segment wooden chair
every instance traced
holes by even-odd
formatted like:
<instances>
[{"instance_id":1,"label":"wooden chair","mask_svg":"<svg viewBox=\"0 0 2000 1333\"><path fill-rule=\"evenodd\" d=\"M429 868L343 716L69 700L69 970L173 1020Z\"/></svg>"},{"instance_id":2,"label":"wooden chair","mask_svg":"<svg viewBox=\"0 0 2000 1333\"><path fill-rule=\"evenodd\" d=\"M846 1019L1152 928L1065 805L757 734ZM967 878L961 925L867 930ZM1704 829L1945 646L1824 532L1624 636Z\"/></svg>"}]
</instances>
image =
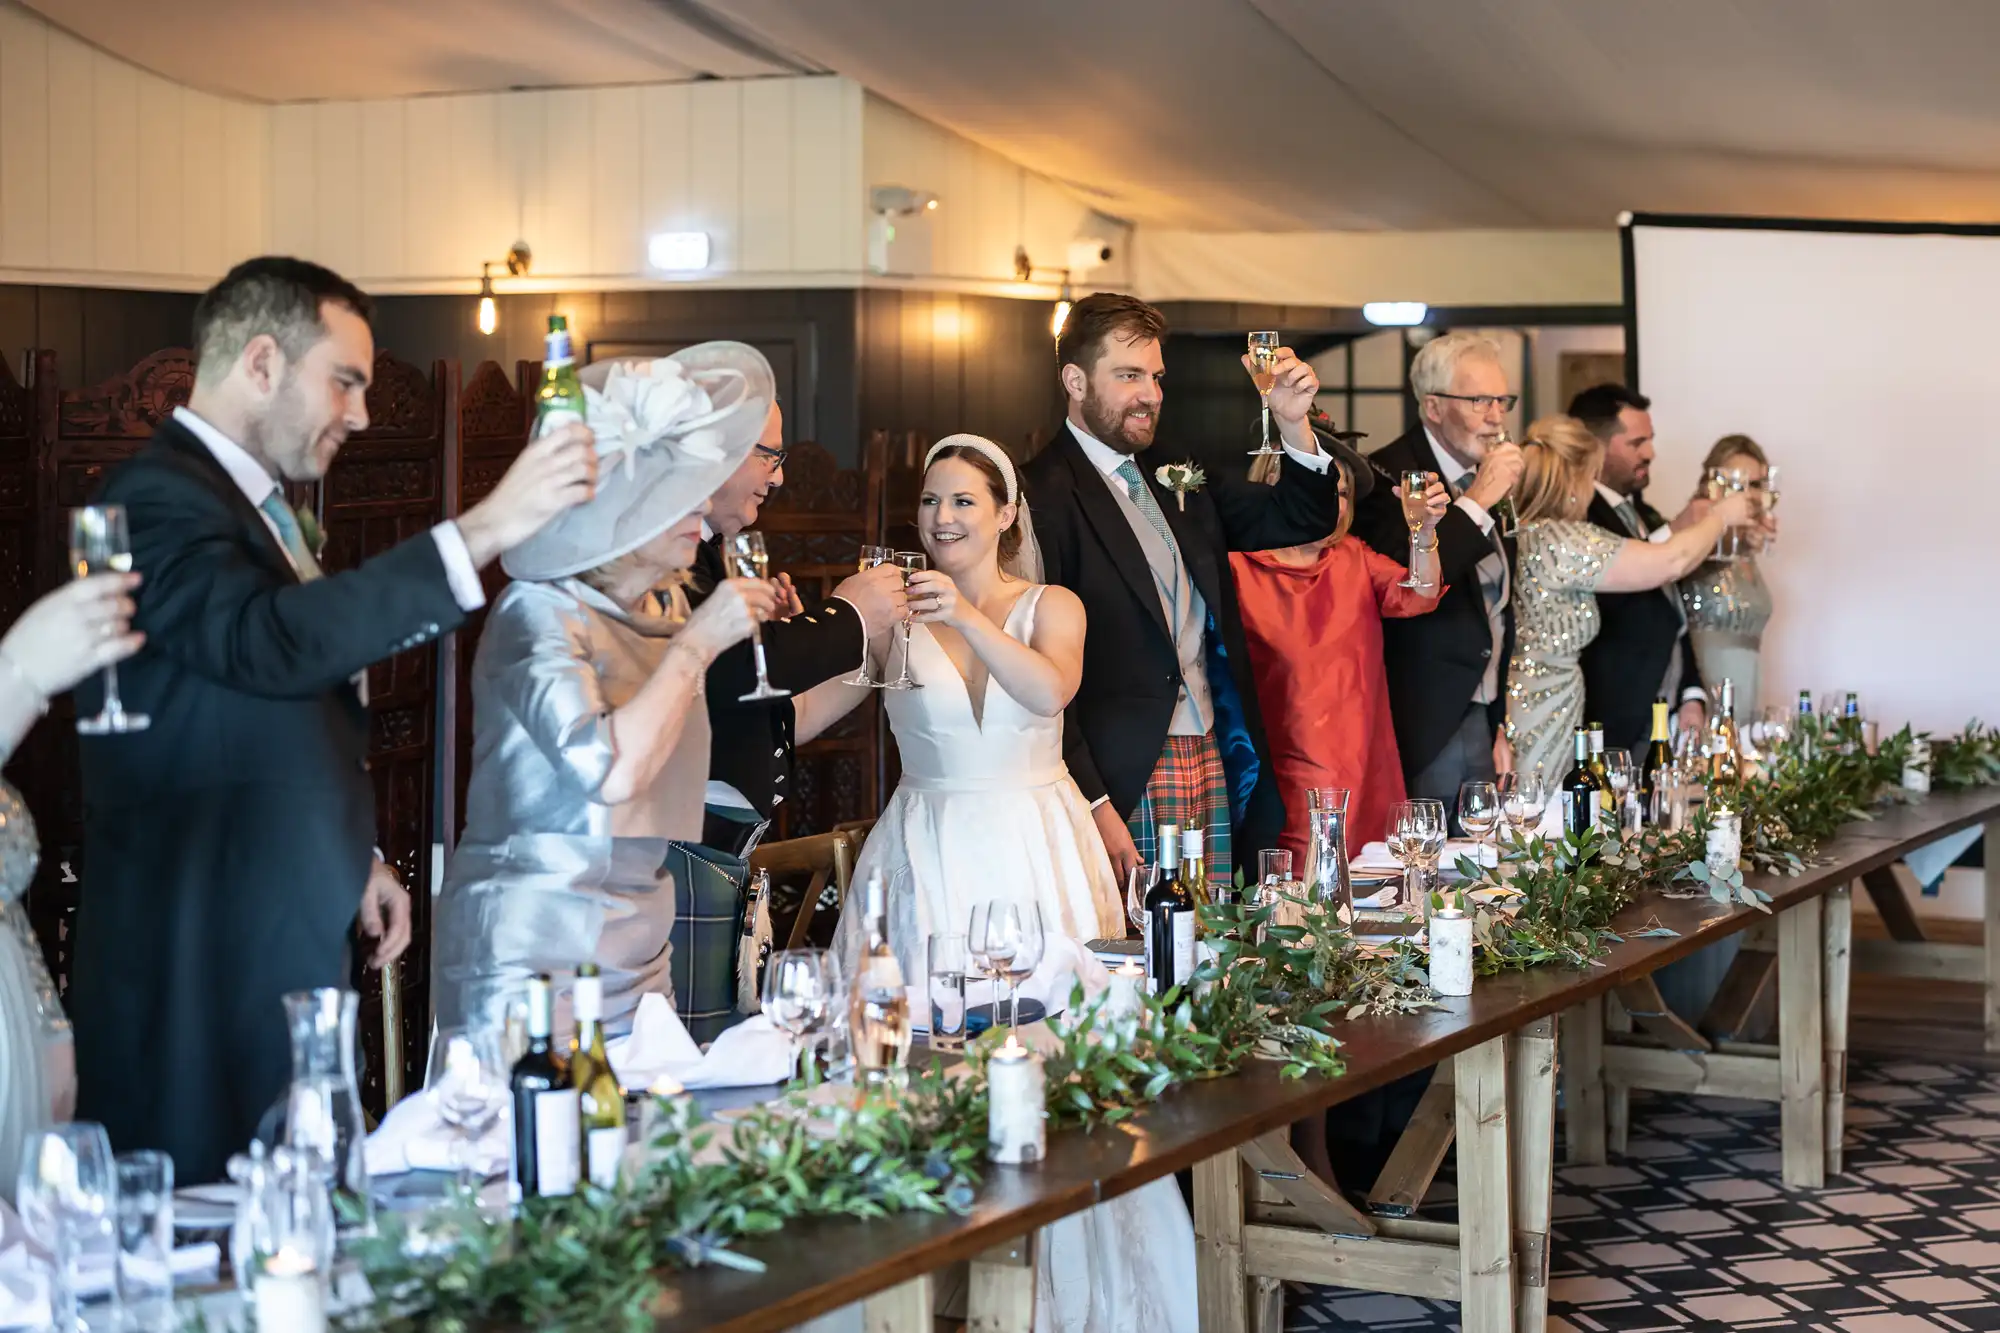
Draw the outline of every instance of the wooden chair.
<instances>
[{"instance_id":1,"label":"wooden chair","mask_svg":"<svg viewBox=\"0 0 2000 1333\"><path fill-rule=\"evenodd\" d=\"M784 948L804 948L817 906L829 884L835 889L836 906L844 904L853 866L854 845L845 833L834 832L763 844L754 851L749 862L752 871L763 870L770 875L774 888L781 883L804 881L803 893Z\"/></svg>"},{"instance_id":2,"label":"wooden chair","mask_svg":"<svg viewBox=\"0 0 2000 1333\"><path fill-rule=\"evenodd\" d=\"M850 839L856 855L865 843L877 820L873 815L869 817L841 822L834 827L834 832L847 835Z\"/></svg>"}]
</instances>

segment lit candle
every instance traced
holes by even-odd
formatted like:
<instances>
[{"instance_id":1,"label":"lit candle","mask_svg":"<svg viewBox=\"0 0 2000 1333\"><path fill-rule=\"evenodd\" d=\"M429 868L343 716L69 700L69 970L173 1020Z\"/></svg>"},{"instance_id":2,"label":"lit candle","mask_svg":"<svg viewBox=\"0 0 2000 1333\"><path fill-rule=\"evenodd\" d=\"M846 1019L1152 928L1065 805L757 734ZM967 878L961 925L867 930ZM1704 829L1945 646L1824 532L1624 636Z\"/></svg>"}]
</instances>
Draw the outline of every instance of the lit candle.
<instances>
[{"instance_id":1,"label":"lit candle","mask_svg":"<svg viewBox=\"0 0 2000 1333\"><path fill-rule=\"evenodd\" d=\"M264 1262L252 1286L257 1329L262 1333L326 1333L327 1322L325 1294L320 1275L312 1259L294 1248L284 1247Z\"/></svg>"},{"instance_id":2,"label":"lit candle","mask_svg":"<svg viewBox=\"0 0 2000 1333\"><path fill-rule=\"evenodd\" d=\"M1468 996L1472 990L1472 919L1455 907L1444 907L1432 915L1429 924L1430 960L1430 982L1435 993L1446 996Z\"/></svg>"},{"instance_id":3,"label":"lit candle","mask_svg":"<svg viewBox=\"0 0 2000 1333\"><path fill-rule=\"evenodd\" d=\"M687 1096L684 1086L669 1073L661 1073L649 1086L639 1108L639 1134L627 1146L625 1159L628 1170L642 1163L649 1151L656 1134L661 1113L661 1102Z\"/></svg>"},{"instance_id":4,"label":"lit candle","mask_svg":"<svg viewBox=\"0 0 2000 1333\"><path fill-rule=\"evenodd\" d=\"M1128 962L1110 971L1110 987L1106 1003L1106 1014L1113 1018L1134 1018L1140 1013L1145 983L1145 970L1135 962Z\"/></svg>"},{"instance_id":5,"label":"lit candle","mask_svg":"<svg viewBox=\"0 0 2000 1333\"><path fill-rule=\"evenodd\" d=\"M1734 810L1713 813L1707 834L1704 859L1709 869L1716 874L1726 874L1738 870L1741 856L1741 815Z\"/></svg>"},{"instance_id":6,"label":"lit candle","mask_svg":"<svg viewBox=\"0 0 2000 1333\"><path fill-rule=\"evenodd\" d=\"M989 1159L1002 1164L1030 1165L1040 1161L1045 1152L1045 1090L1043 1061L1010 1033L1005 1044L994 1052L987 1065L989 1105Z\"/></svg>"}]
</instances>

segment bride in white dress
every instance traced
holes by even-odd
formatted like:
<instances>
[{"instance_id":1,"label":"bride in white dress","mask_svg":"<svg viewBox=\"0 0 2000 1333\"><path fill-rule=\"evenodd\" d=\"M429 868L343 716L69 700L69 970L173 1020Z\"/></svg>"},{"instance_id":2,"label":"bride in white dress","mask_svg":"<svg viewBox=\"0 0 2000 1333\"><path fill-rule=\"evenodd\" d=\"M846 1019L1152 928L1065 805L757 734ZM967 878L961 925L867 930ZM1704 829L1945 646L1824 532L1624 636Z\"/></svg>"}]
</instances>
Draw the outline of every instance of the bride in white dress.
<instances>
[{"instance_id":1,"label":"bride in white dress","mask_svg":"<svg viewBox=\"0 0 2000 1333\"><path fill-rule=\"evenodd\" d=\"M1070 960L1090 990L1103 987L1104 973L1081 942L1126 933L1120 889L1087 804L1062 762L1062 715L1080 679L1085 623L1083 605L1069 589L1037 583L1015 468L1000 447L978 436L954 435L933 446L926 461L917 527L932 567L911 579L909 673L923 688L884 692L902 764L902 778L861 852L852 883L880 872L889 891L891 941L909 977L923 976L924 942L930 933L964 933L973 905L996 896L1040 905L1047 932L1077 941ZM1184 1200L1171 1177L1041 1229L1037 1249L1036 1333L1193 1333L1197 1326L1194 1235ZM842 915L841 952L851 958L860 926L858 907Z\"/></svg>"}]
</instances>

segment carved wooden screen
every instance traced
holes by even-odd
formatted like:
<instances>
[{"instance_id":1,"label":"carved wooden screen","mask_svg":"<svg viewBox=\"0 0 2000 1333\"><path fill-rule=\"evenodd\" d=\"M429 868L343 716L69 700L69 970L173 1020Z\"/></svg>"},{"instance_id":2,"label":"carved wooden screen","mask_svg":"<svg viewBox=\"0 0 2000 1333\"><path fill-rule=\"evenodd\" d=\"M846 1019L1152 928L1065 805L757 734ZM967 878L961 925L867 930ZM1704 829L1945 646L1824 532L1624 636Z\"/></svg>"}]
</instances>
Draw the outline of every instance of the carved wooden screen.
<instances>
[{"instance_id":1,"label":"carved wooden screen","mask_svg":"<svg viewBox=\"0 0 2000 1333\"><path fill-rule=\"evenodd\" d=\"M499 364L482 362L465 381L460 395L458 447L447 471L447 514L454 518L489 495L524 446L533 419L533 390L542 375L540 362L521 361L516 363L516 381L511 385ZM448 852L462 832L472 753L471 671L486 613L483 609L472 616L442 649L454 687L442 717L449 749L444 758L447 770L445 787L453 796L452 816L442 838ZM509 580L497 562L481 572L489 607Z\"/></svg>"},{"instance_id":2,"label":"carved wooden screen","mask_svg":"<svg viewBox=\"0 0 2000 1333\"><path fill-rule=\"evenodd\" d=\"M342 571L427 531L445 517L445 459L457 432L457 365L440 361L427 374L420 368L380 352L367 398L370 427L348 439L322 484L318 511L327 542L322 564L330 572ZM383 853L412 899L413 943L401 961L401 981L404 1087L418 1086L428 1049L428 988L433 826L439 693L437 647L433 643L374 665L368 676L371 729L369 766L377 793L377 834ZM371 972L362 986L362 1029L367 1056L363 1095L372 1111L382 1110L382 986Z\"/></svg>"},{"instance_id":3,"label":"carved wooden screen","mask_svg":"<svg viewBox=\"0 0 2000 1333\"><path fill-rule=\"evenodd\" d=\"M790 448L783 485L766 502L757 525L770 545L772 569L788 572L805 598L824 597L855 569L859 546L879 542L882 449L872 441L862 470L840 469L830 453L813 442L802 442ZM799 750L793 777L793 800L778 807L772 839L830 831L837 823L876 815L882 802L880 698L872 698L830 730Z\"/></svg>"}]
</instances>

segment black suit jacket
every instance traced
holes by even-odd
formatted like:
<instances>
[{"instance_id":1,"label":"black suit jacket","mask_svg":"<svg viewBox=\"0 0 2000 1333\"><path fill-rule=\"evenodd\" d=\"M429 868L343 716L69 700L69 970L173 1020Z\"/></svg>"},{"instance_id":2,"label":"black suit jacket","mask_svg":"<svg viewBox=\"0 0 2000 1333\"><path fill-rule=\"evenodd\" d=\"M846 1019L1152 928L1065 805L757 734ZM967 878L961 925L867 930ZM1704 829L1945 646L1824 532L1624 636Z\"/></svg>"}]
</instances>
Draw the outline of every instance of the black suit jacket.
<instances>
[{"instance_id":1,"label":"black suit jacket","mask_svg":"<svg viewBox=\"0 0 2000 1333\"><path fill-rule=\"evenodd\" d=\"M1383 621L1384 651L1392 718L1405 779L1419 773L1436 757L1460 725L1493 655L1492 633L1476 567L1493 552L1496 538L1484 532L1458 505L1450 507L1437 528L1441 577L1448 587L1431 615ZM1381 483L1357 505L1352 532L1372 548L1402 564L1409 561L1409 532L1389 483ZM1438 461L1421 425L1372 454L1371 461L1398 479L1404 471L1438 471ZM1495 729L1504 721L1508 662L1514 639L1513 591L1510 585L1496 698L1488 712ZM1501 538L1511 572L1514 561L1513 541Z\"/></svg>"},{"instance_id":2,"label":"black suit jacket","mask_svg":"<svg viewBox=\"0 0 2000 1333\"><path fill-rule=\"evenodd\" d=\"M1676 707L1682 690L1702 687L1682 611L1678 583L1671 583L1660 589L1638 593L1599 593L1600 632L1579 658L1585 682L1585 708L1588 719L1604 723L1607 748L1631 748L1638 755L1650 736L1651 706L1660 691L1676 642L1681 648L1680 669L1676 682L1669 683L1667 698ZM1610 503L1596 492L1587 515L1589 521L1623 538L1632 536ZM1665 525L1666 520L1639 497L1633 499L1649 533Z\"/></svg>"},{"instance_id":3,"label":"black suit jacket","mask_svg":"<svg viewBox=\"0 0 2000 1333\"><path fill-rule=\"evenodd\" d=\"M794 747L795 709L791 698L743 703L739 697L754 687L756 676L752 647L746 640L720 654L707 673L706 690L712 734L710 777L734 787L768 820L788 794ZM832 598L788 620L763 625L767 675L774 686L798 693L834 678L851 674L861 666L867 634L860 615L844 600ZM718 536L698 547L689 596L697 606L725 576Z\"/></svg>"},{"instance_id":4,"label":"black suit jacket","mask_svg":"<svg viewBox=\"0 0 2000 1333\"><path fill-rule=\"evenodd\" d=\"M84 874L69 1002L76 1033L80 1116L105 1123L115 1149L166 1149L188 1183L217 1180L290 1081L289 1039L279 997L292 990L343 985L342 957L376 844L375 793L366 769L370 719L349 679L365 667L453 630L462 620L434 540L426 533L349 571L302 584L255 508L197 438L171 421L105 484L99 501L126 506L139 587L134 625L148 635L144 650L119 668L124 703L152 719L145 732L80 739L85 815ZM102 692L93 680L78 691L79 710L96 710Z\"/></svg>"},{"instance_id":5,"label":"black suit jacket","mask_svg":"<svg viewBox=\"0 0 2000 1333\"><path fill-rule=\"evenodd\" d=\"M1067 766L1088 801L1106 796L1123 817L1136 807L1166 742L1181 685L1178 657L1144 552L1123 512L1065 421L1048 447L1022 469L1045 581L1070 588L1085 604L1087 627L1081 683L1064 716L1064 749ZM1239 456L1236 468L1209 467L1207 486L1187 496L1185 513L1152 474L1175 457L1156 449L1139 456L1141 470L1175 536L1184 562L1213 619L1259 766L1241 829L1244 850L1274 844L1285 816L1258 708L1228 552L1288 547L1325 537L1339 521L1337 480L1286 458L1275 487L1248 482Z\"/></svg>"}]
</instances>

